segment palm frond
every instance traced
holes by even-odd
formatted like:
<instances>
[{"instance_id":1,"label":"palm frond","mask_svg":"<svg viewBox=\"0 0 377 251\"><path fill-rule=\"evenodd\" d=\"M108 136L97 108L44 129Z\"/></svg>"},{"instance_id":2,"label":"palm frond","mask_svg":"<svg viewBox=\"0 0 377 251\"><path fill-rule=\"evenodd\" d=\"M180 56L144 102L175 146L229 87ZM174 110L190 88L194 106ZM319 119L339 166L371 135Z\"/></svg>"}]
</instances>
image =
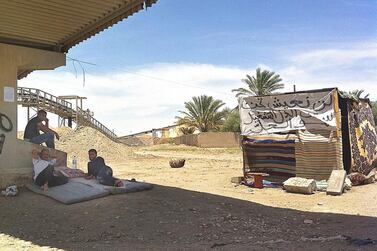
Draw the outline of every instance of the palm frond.
<instances>
[{"instance_id":1,"label":"palm frond","mask_svg":"<svg viewBox=\"0 0 377 251\"><path fill-rule=\"evenodd\" d=\"M241 81L247 84L248 88L249 89L241 88L234 89L231 91L236 93L236 97L246 95L254 95L259 96L268 95L280 89L284 88L284 83L283 85L282 80L279 75L272 71L264 70L262 72L261 68L257 68L255 76L251 76L247 74L245 79L241 79Z\"/></svg>"},{"instance_id":2,"label":"palm frond","mask_svg":"<svg viewBox=\"0 0 377 251\"><path fill-rule=\"evenodd\" d=\"M176 119L178 119L177 123L184 124L194 127L203 132L211 130L218 128L222 121L221 121L225 114L221 112L220 109L225 104L220 100L216 100L211 96L202 95L197 97L193 97L192 100L184 103L185 105L186 111L178 111L184 116L182 117L177 116Z\"/></svg>"}]
</instances>

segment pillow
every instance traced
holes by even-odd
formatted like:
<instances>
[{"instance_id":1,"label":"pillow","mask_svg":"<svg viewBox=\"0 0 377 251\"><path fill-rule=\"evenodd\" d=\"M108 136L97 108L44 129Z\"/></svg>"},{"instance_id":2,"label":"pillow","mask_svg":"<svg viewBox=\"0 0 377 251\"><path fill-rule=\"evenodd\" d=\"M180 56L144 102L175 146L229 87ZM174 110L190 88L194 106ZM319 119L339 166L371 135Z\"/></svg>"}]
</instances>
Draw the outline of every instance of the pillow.
<instances>
[{"instance_id":1,"label":"pillow","mask_svg":"<svg viewBox=\"0 0 377 251\"><path fill-rule=\"evenodd\" d=\"M62 175L69 178L84 177L87 175L81 170L79 169L74 169L66 167L58 167L60 168L56 168Z\"/></svg>"}]
</instances>

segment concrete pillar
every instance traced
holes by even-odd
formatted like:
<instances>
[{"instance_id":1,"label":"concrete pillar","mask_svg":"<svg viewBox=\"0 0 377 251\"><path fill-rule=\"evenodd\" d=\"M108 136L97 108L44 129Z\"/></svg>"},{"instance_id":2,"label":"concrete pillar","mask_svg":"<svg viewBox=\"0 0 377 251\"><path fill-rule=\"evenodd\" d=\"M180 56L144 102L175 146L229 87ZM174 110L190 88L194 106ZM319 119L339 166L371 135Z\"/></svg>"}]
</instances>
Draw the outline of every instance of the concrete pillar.
<instances>
[{"instance_id":1,"label":"concrete pillar","mask_svg":"<svg viewBox=\"0 0 377 251\"><path fill-rule=\"evenodd\" d=\"M31 176L32 169L31 160L31 154L32 144L17 139L17 73L27 70L52 69L60 66L65 65L65 54L5 44L0 43L0 120L0 135L4 140L0 144L1 153L0 154L0 187L15 183L22 183L22 180ZM12 126L8 123L11 122Z\"/></svg>"}]
</instances>

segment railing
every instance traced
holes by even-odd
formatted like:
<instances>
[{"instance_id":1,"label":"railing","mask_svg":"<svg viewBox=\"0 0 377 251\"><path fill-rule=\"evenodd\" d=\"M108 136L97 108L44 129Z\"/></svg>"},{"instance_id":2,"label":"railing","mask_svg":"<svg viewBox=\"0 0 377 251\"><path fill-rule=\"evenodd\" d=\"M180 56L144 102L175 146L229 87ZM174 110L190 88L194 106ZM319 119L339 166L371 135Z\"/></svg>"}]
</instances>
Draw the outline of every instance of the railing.
<instances>
[{"instance_id":1,"label":"railing","mask_svg":"<svg viewBox=\"0 0 377 251\"><path fill-rule=\"evenodd\" d=\"M81 120L82 118L84 119L91 124L91 126L100 131L101 131L111 138L114 139L118 138L117 137L117 135L112 131L105 126L89 114L89 112L81 109L82 108L77 107L77 110L78 116Z\"/></svg>"},{"instance_id":2,"label":"railing","mask_svg":"<svg viewBox=\"0 0 377 251\"><path fill-rule=\"evenodd\" d=\"M75 121L77 125L83 124L91 127L101 132L113 140L117 140L117 135L112 131L102 124L92 116L90 115L88 111L83 111L80 107L72 108L73 107L72 103L48 93L35 88L17 87L17 99L18 103L24 106L42 108L48 111L56 114L62 117L71 117L73 121Z\"/></svg>"},{"instance_id":3,"label":"railing","mask_svg":"<svg viewBox=\"0 0 377 251\"><path fill-rule=\"evenodd\" d=\"M37 103L38 104L41 102L51 103L59 105L65 108L73 109L72 108L72 103L69 102L63 99L61 99L53 95L38 89L32 88L18 87L17 92L18 96L18 100L19 102L23 102L22 98L27 98L26 102L28 103L32 103L33 105L33 101Z\"/></svg>"}]
</instances>

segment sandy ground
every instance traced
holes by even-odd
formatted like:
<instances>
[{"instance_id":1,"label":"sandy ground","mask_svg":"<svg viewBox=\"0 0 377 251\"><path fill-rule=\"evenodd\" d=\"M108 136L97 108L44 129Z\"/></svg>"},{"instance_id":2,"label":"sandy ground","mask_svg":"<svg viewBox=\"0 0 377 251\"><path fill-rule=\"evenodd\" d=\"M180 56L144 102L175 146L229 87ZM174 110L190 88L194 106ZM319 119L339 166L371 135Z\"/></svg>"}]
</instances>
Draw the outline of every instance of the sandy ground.
<instances>
[{"instance_id":1,"label":"sandy ground","mask_svg":"<svg viewBox=\"0 0 377 251\"><path fill-rule=\"evenodd\" d=\"M23 189L18 197L10 198L0 197L0 250L37 250L41 249L90 250L207 250L211 249L234 250L262 250L266 249L293 250L340 250L377 249L377 184L355 187L341 196L327 196L322 191L312 195L289 194L277 188L254 189L230 183L230 177L242 175L242 157L239 149L204 149L185 146L163 145L132 148L109 141L101 135L89 128L83 128L74 132L68 129L60 129L62 140L57 144L57 148L66 151L70 158L75 154L79 159L79 167L86 170L86 150L95 147L113 169L116 176L124 178L134 178L155 184L151 191L112 196L67 206ZM187 161L183 168L176 169L170 168L168 163L170 159L184 157Z\"/></svg>"}]
</instances>

